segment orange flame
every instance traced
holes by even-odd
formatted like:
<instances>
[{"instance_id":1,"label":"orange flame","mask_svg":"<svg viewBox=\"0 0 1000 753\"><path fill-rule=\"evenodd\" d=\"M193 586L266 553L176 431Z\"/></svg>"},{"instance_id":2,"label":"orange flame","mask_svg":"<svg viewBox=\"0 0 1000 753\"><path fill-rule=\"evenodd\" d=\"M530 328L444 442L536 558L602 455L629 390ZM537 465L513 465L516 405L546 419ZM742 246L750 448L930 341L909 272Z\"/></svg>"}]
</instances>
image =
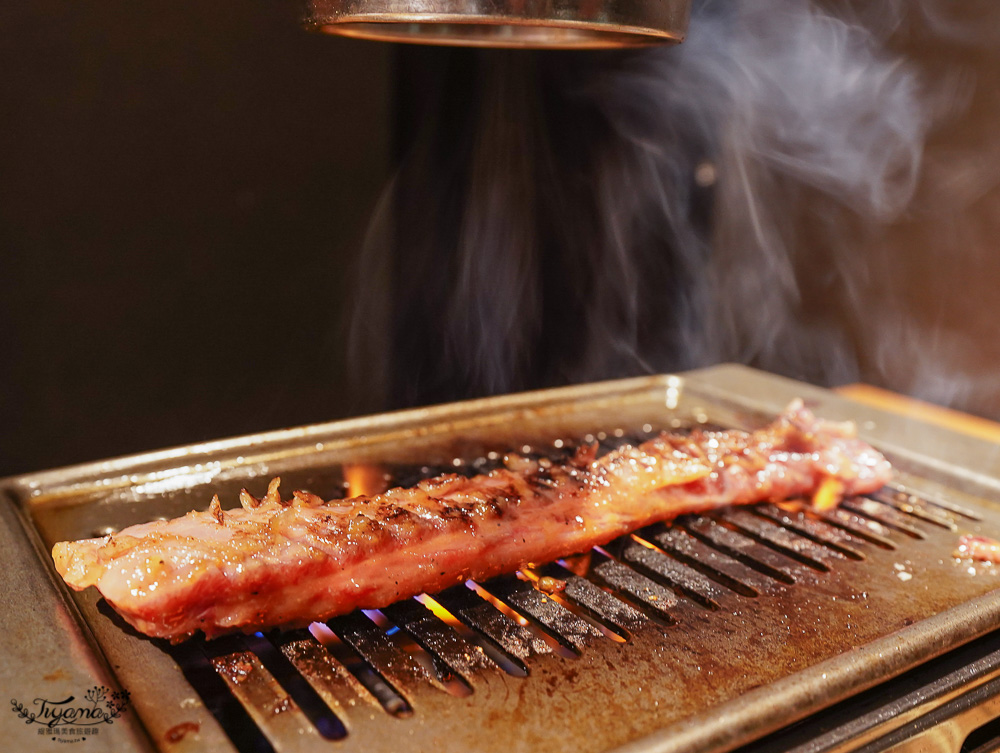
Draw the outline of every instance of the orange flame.
<instances>
[{"instance_id":1,"label":"orange flame","mask_svg":"<svg viewBox=\"0 0 1000 753\"><path fill-rule=\"evenodd\" d=\"M439 602L426 594L420 594L415 598L432 612L436 616L444 622L454 628L460 628L464 626L452 613Z\"/></svg>"},{"instance_id":2,"label":"orange flame","mask_svg":"<svg viewBox=\"0 0 1000 753\"><path fill-rule=\"evenodd\" d=\"M346 497L351 498L359 496L372 496L386 491L388 486L383 467L373 464L357 463L355 464L344 464L343 469L343 474L347 486Z\"/></svg>"},{"instance_id":3,"label":"orange flame","mask_svg":"<svg viewBox=\"0 0 1000 753\"><path fill-rule=\"evenodd\" d=\"M811 503L816 510L823 511L831 509L838 505L843 496L844 490L844 484L837 478L831 476L826 478L821 482L814 495Z\"/></svg>"},{"instance_id":4,"label":"orange flame","mask_svg":"<svg viewBox=\"0 0 1000 753\"><path fill-rule=\"evenodd\" d=\"M527 626L529 623L527 619L505 603L486 590L476 582L469 580L465 584L476 592L482 598L490 603L496 608L510 618L522 626Z\"/></svg>"}]
</instances>

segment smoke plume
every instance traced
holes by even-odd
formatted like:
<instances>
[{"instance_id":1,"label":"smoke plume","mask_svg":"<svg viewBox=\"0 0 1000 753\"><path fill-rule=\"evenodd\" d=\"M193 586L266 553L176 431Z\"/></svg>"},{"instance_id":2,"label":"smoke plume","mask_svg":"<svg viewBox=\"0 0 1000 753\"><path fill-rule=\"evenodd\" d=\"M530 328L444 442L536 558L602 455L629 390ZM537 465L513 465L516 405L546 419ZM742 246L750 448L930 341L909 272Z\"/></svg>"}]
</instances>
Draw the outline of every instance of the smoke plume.
<instances>
[{"instance_id":1,"label":"smoke plume","mask_svg":"<svg viewBox=\"0 0 1000 753\"><path fill-rule=\"evenodd\" d=\"M386 407L737 361L824 385L864 379L937 400L958 402L983 389L983 376L962 363L970 347L932 316L915 317L900 297L899 250L880 243L887 227L929 212L955 218L995 187L1000 151L978 149L928 163L924 149L931 134L965 109L977 84L962 65L929 70L894 41L926 35L966 49L982 45L991 33L938 2L828 3L776 0L747 2L696 1L688 40L676 47L616 53L440 51L432 59L432 82L421 89L424 107L366 241L352 339L352 363L368 407Z\"/></svg>"}]
</instances>

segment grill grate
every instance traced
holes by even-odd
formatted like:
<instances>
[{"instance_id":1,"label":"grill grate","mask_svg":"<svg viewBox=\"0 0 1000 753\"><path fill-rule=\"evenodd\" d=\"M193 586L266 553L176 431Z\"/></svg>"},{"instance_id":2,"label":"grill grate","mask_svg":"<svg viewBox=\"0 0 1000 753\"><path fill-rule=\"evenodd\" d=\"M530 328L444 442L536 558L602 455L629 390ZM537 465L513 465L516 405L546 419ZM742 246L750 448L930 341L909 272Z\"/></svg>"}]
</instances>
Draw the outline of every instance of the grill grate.
<instances>
[{"instance_id":1,"label":"grill grate","mask_svg":"<svg viewBox=\"0 0 1000 753\"><path fill-rule=\"evenodd\" d=\"M429 689L467 698L484 672L530 677L532 660L559 650L575 658L601 642L625 642L641 631L668 631L683 607L712 611L796 587L849 562L864 563L871 548L893 549L927 537L928 526L956 532L959 522L976 520L971 512L943 507L912 493L888 488L877 494L852 500L840 510L824 513L769 504L684 516L670 524L655 525L592 551L584 568L575 562L576 573L557 562L519 574L455 587L431 599L425 596L400 602L380 611L356 612L306 630L190 642L169 649L210 710L240 751L286 750L288 738L311 741L318 737L339 741L351 734L354 717L381 714L401 719L416 712L409 696ZM549 592L538 587L541 576L556 580L561 590ZM204 672L213 670L222 682L205 680Z\"/></svg>"},{"instance_id":2,"label":"grill grate","mask_svg":"<svg viewBox=\"0 0 1000 753\"><path fill-rule=\"evenodd\" d=\"M93 661L92 677L131 690L134 714L106 735L112 749L279 751L483 751L539 750L584 753L625 746L630 750L726 751L874 685L992 629L1000 615L1000 569L952 559L959 534L1000 537L1000 509L987 500L1000 491L981 452L975 472L910 449L918 434L817 390L747 371L723 369L683 378L663 377L503 398L226 442L16 479L2 488L20 512L27 542L42 569L51 543L202 507L213 492L235 501L240 486L256 487L281 474L285 485L329 495L353 483L341 469L363 465L389 474L384 483L410 484L443 469L472 474L490 468L504 447L570 452L565 438L592 436L604 449L688 422L745 428L760 424L794 396L813 398L820 413L834 418L872 415L871 436L890 453L899 473L893 486L822 513L789 504L767 504L688 515L636 531L585 555L526 568L521 574L475 583L295 630L169 645L137 635L92 590L70 594L43 575L35 593L51 593L51 628L37 625L35 643L68 668ZM25 659L23 675L40 678L52 672L51 664ZM53 682L63 696L80 691L78 684Z\"/></svg>"}]
</instances>

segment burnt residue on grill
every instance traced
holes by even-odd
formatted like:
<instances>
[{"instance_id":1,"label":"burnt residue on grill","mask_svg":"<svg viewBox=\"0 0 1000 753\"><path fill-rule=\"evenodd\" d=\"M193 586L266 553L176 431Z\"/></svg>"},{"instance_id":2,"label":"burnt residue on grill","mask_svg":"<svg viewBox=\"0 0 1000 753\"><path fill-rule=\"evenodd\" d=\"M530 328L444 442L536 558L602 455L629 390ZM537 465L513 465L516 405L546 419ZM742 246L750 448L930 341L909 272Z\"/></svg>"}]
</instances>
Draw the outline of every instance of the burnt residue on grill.
<instances>
[{"instance_id":1,"label":"burnt residue on grill","mask_svg":"<svg viewBox=\"0 0 1000 753\"><path fill-rule=\"evenodd\" d=\"M190 735L196 735L200 729L200 724L196 722L186 721L175 725L168 730L164 735L164 740L168 743L174 744L180 742L186 737Z\"/></svg>"},{"instance_id":2,"label":"burnt residue on grill","mask_svg":"<svg viewBox=\"0 0 1000 753\"><path fill-rule=\"evenodd\" d=\"M177 748L212 738L214 725L237 751L332 749L344 753L415 749L500 751L537 749L583 753L607 749L682 720L921 621L1000 586L1000 569L960 562L950 556L961 533L998 534L998 522L944 494L927 494L902 483L821 513L802 503L765 504L689 515L639 530L580 556L525 567L522 572L480 583L466 583L377 610L346 615L306 629L191 641L172 646L137 635L91 593L72 595L124 685L137 681L144 659L171 662L184 689L203 706L203 717L192 717L183 707L167 714L150 701L143 720L158 712L164 717L155 738ZM602 452L644 440L661 428L678 429L670 417L654 427L641 418L589 436L549 427L524 441L468 444L464 427L430 449L406 450L407 460L374 452L281 474L284 483L332 498L357 491L359 483L406 486L443 472L475 475L499 466L507 452L554 459L569 457L580 444L594 442ZM196 490L160 506L127 504L125 514L113 514L118 499L39 513L47 539L58 540L102 526L117 528L154 515L182 513L198 502ZM271 470L252 479L233 479L225 489L266 484ZM166 740L196 718L202 728L186 731L176 744ZM612 428L620 408L614 403L601 423ZM347 474L349 464L370 468L358 478Z\"/></svg>"},{"instance_id":3,"label":"burnt residue on grill","mask_svg":"<svg viewBox=\"0 0 1000 753\"><path fill-rule=\"evenodd\" d=\"M800 503L764 504L686 516L634 532L579 558L529 567L519 574L455 586L440 594L403 601L383 610L356 612L304 630L191 642L168 648L213 714L240 750L258 750L277 740L273 716L286 714L311 727L318 736L347 743L379 718L419 730L432 715L452 709L466 714L484 702L493 716L516 722L537 745L552 743L528 722L540 695L586 694L596 700L585 729L603 745L627 739L635 730L609 735L599 731L625 697L637 718L652 712L676 719L695 710L695 703L649 682L651 668L659 666L675 682L700 684L697 704L704 705L706 692L717 700L845 650L845 638L858 645L888 628L906 626L937 609L943 598L931 581L933 568L953 564L940 560L942 538L975 521L974 516L887 488L874 496L849 500L842 508L819 513ZM392 480L406 485L441 468L396 468ZM452 468L457 472L478 474L503 458L484 457ZM889 609L876 592L891 587L897 592ZM577 749L593 749L572 734Z\"/></svg>"}]
</instances>

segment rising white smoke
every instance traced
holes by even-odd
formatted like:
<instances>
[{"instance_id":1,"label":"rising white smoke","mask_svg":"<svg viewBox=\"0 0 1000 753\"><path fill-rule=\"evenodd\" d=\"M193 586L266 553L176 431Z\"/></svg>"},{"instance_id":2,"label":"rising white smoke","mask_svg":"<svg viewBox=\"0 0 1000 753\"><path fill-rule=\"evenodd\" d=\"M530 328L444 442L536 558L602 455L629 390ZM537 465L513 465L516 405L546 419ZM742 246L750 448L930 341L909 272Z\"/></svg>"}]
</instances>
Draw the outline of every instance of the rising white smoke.
<instances>
[{"instance_id":1,"label":"rising white smoke","mask_svg":"<svg viewBox=\"0 0 1000 753\"><path fill-rule=\"evenodd\" d=\"M800 0L697 1L685 44L617 56L478 52L465 121L469 141L434 147L434 127L418 139L402 170L410 192L390 189L384 204L405 220L373 225L362 279L371 280L387 268L396 268L394 281L379 289L367 288L355 329L355 357L364 390L396 394L398 403L452 397L737 361L822 384L868 379L941 401L960 400L983 386L981 376L961 370L964 344L933 320L914 318L898 298L899 250L878 244L883 228L915 212L941 210L953 217L994 186L998 152L925 163L925 144L933 128L964 108L976 83L959 67L930 71L894 48L893 40L909 29L973 45L994 34L958 17L940 2L812 3ZM396 330L424 312L430 324L413 336L431 354L399 353L401 335L384 336L370 315L373 304L395 311ZM900 378L899 363L912 364L910 376ZM426 195L414 197L413 185L425 185Z\"/></svg>"},{"instance_id":2,"label":"rising white smoke","mask_svg":"<svg viewBox=\"0 0 1000 753\"><path fill-rule=\"evenodd\" d=\"M668 182L677 180L677 155L662 150L677 122L698 123L715 138L709 164L701 168L715 178L712 247L684 328L684 350L695 365L738 360L822 384L855 380L866 367L857 330L881 328L890 364L914 354L899 348L902 339L923 340L916 323L897 313L887 295L898 263L870 243L872 237L911 207L924 168L923 155L928 134L945 113L962 110L969 93L968 81L942 70L931 78L913 61L891 50L886 42L906 24L937 9L934 4L870 4L862 17L840 8L789 0L767 0L751 3L704 2L697 6L688 41L682 46L633 58L631 67L602 79L593 94L623 137L654 167L639 174L633 190L665 197L657 222L683 222L687 212ZM705 254L699 246L680 243L676 250L696 266ZM936 18L935 24L957 35L961 27ZM646 101L638 118L633 102ZM861 257L859 248L881 251ZM665 137L656 139L657 122Z\"/></svg>"}]
</instances>

